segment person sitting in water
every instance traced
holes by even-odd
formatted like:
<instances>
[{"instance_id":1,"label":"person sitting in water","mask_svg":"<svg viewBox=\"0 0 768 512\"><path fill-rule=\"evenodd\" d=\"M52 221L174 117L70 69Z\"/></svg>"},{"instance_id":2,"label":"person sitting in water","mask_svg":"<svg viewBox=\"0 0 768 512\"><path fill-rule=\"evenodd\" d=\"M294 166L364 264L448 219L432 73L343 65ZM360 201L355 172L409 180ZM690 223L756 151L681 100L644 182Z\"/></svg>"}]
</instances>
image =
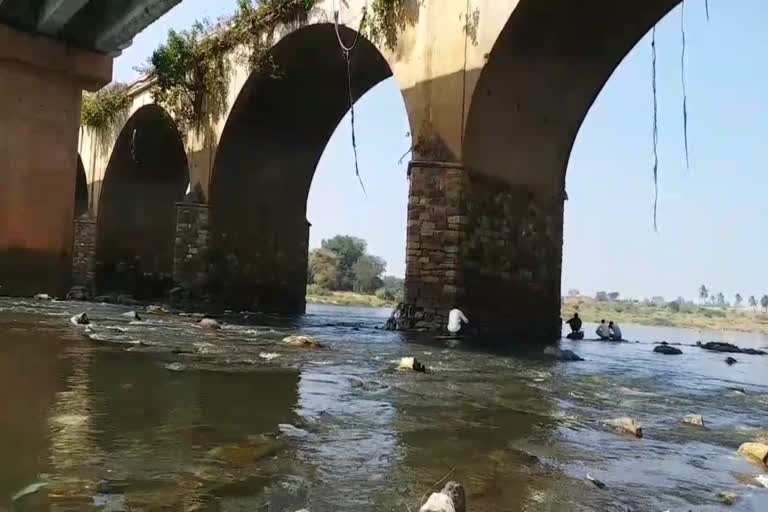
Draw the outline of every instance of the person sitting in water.
<instances>
[{"instance_id":1,"label":"person sitting in water","mask_svg":"<svg viewBox=\"0 0 768 512\"><path fill-rule=\"evenodd\" d=\"M461 310L454 308L449 312L448 323L447 328L450 333L454 335L459 333L462 328L462 323L469 324L468 320Z\"/></svg>"},{"instance_id":2,"label":"person sitting in water","mask_svg":"<svg viewBox=\"0 0 768 512\"><path fill-rule=\"evenodd\" d=\"M573 333L579 332L581 329L582 325L582 321L579 316L578 313L574 313L574 316L566 322L571 328Z\"/></svg>"},{"instance_id":3,"label":"person sitting in water","mask_svg":"<svg viewBox=\"0 0 768 512\"><path fill-rule=\"evenodd\" d=\"M615 341L622 341L622 333L619 327L615 322L611 321L609 324L610 338Z\"/></svg>"},{"instance_id":4,"label":"person sitting in water","mask_svg":"<svg viewBox=\"0 0 768 512\"><path fill-rule=\"evenodd\" d=\"M607 340L611 339L611 334L609 326L606 323L604 319L602 319L600 324L597 328L596 333L598 337L602 340Z\"/></svg>"}]
</instances>

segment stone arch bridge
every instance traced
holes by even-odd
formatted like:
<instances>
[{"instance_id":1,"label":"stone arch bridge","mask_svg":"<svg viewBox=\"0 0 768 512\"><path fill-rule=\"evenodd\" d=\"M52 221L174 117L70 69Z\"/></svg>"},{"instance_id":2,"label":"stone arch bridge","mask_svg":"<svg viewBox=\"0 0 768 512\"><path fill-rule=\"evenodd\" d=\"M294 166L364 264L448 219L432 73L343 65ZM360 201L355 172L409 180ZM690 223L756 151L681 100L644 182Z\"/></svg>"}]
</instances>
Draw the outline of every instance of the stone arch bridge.
<instances>
[{"instance_id":1,"label":"stone arch bridge","mask_svg":"<svg viewBox=\"0 0 768 512\"><path fill-rule=\"evenodd\" d=\"M679 0L608 2L597 0L405 0L406 8L394 38L372 41L362 35L350 56L354 99L392 75L401 89L414 143L409 172L406 301L418 326L439 327L451 306L460 305L474 322L488 329L524 336L558 337L565 172L574 139L593 101L624 56ZM306 202L315 167L334 129L348 110L346 65L334 30L333 0L318 1L307 18L279 27L272 36L271 54L282 76L274 80L250 74L244 66L235 66L229 86L227 111L208 130L186 132L152 99L150 77L131 84L132 105L122 124L107 132L81 128L77 150L82 162L77 204L88 211L75 222L74 283L120 288L136 281L124 272L173 281L187 288L205 287L239 306L287 312L304 311L308 236ZM60 218L72 218L75 194L50 218L35 218L36 226L26 226L22 211L40 207L47 197L74 191L76 171L62 161L57 171L71 177L72 187L60 190L39 183L40 197L19 199L0 194L6 203L0 207L0 253L35 245L25 235L60 229ZM341 1L339 36L348 43L355 39L364 6L363 0ZM71 261L72 231L42 249ZM12 159L17 148L4 145L3 130L19 129L8 124L0 109L0 153ZM17 271L12 257L1 257L0 282ZM14 51L0 44L0 66L11 66ZM0 72L0 92L6 89Z\"/></svg>"}]
</instances>

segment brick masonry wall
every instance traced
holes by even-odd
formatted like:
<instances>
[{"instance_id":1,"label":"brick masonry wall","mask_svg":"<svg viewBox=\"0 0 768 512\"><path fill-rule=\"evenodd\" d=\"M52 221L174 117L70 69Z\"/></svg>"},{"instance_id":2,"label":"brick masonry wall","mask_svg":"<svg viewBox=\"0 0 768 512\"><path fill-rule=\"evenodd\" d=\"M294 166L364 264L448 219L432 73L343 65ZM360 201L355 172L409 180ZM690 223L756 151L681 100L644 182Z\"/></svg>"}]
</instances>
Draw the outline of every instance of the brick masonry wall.
<instances>
[{"instance_id":1,"label":"brick masonry wall","mask_svg":"<svg viewBox=\"0 0 768 512\"><path fill-rule=\"evenodd\" d=\"M72 262L72 286L81 286L92 292L94 290L95 272L96 222L87 214L75 219L74 224L74 232Z\"/></svg>"},{"instance_id":2,"label":"brick masonry wall","mask_svg":"<svg viewBox=\"0 0 768 512\"><path fill-rule=\"evenodd\" d=\"M176 227L174 244L173 281L188 290L201 290L208 283L210 227L209 205L192 203L176 203Z\"/></svg>"},{"instance_id":3,"label":"brick masonry wall","mask_svg":"<svg viewBox=\"0 0 768 512\"><path fill-rule=\"evenodd\" d=\"M484 331L528 338L556 339L560 334L559 320L563 209L562 197L549 197L449 164L412 162L410 169L406 287L406 302L410 307L413 328L444 329L448 311L453 307L460 307L469 317L472 327Z\"/></svg>"}]
</instances>

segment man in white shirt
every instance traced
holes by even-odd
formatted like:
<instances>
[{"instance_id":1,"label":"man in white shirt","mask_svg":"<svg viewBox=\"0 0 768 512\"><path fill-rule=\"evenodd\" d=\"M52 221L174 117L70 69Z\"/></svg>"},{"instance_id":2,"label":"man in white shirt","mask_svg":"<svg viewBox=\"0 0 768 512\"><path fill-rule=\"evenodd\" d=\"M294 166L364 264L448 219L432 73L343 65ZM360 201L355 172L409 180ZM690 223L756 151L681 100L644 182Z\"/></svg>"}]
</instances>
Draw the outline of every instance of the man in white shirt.
<instances>
[{"instance_id":1,"label":"man in white shirt","mask_svg":"<svg viewBox=\"0 0 768 512\"><path fill-rule=\"evenodd\" d=\"M597 336L602 340L609 340L611 336L610 328L606 323L604 319L603 319L598 327L596 331Z\"/></svg>"},{"instance_id":2,"label":"man in white shirt","mask_svg":"<svg viewBox=\"0 0 768 512\"><path fill-rule=\"evenodd\" d=\"M619 327L615 322L611 321L609 324L610 336L612 340L617 341L622 341L622 333Z\"/></svg>"},{"instance_id":3,"label":"man in white shirt","mask_svg":"<svg viewBox=\"0 0 768 512\"><path fill-rule=\"evenodd\" d=\"M457 334L461 330L462 326L462 322L468 325L469 321L460 309L454 308L449 313L447 330L452 334Z\"/></svg>"}]
</instances>

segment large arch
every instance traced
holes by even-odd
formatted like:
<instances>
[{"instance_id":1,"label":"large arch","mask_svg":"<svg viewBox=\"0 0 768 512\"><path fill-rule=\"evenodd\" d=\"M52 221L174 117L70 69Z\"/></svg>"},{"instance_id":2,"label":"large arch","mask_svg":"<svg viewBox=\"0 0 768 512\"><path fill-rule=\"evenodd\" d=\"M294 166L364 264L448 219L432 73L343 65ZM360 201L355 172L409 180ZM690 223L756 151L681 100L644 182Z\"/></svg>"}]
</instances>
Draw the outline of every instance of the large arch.
<instances>
[{"instance_id":1,"label":"large arch","mask_svg":"<svg viewBox=\"0 0 768 512\"><path fill-rule=\"evenodd\" d=\"M98 209L96 239L96 285L99 290L129 292L141 297L159 293L161 284L170 279L172 272L176 203L182 200L189 182L188 166L183 141L172 118L158 105L147 105L139 109L131 116L118 136L106 171Z\"/></svg>"},{"instance_id":2,"label":"large arch","mask_svg":"<svg viewBox=\"0 0 768 512\"><path fill-rule=\"evenodd\" d=\"M520 0L492 48L472 96L462 145L463 181L462 196L467 219L463 233L466 239L461 268L463 283L457 298L480 323L529 338L536 336L551 339L559 337L559 318L565 171L576 135L598 93L629 50L681 0L650 0L643 2L617 2L553 0ZM526 321L510 323L510 314Z\"/></svg>"},{"instance_id":3,"label":"large arch","mask_svg":"<svg viewBox=\"0 0 768 512\"><path fill-rule=\"evenodd\" d=\"M299 29L280 40L269 52L278 74L271 77L254 74L245 83L233 108L222 135L213 168L210 194L213 226L212 281L226 298L236 302L238 306L285 312L303 312L305 308L309 224L306 219L307 198L316 166L335 128L349 109L347 66L335 34L334 24L312 25ZM374 45L360 35L356 47L351 53L351 74L352 94L354 102L377 84L392 75L390 66ZM340 26L340 36L349 44L358 36L353 30Z\"/></svg>"}]
</instances>

